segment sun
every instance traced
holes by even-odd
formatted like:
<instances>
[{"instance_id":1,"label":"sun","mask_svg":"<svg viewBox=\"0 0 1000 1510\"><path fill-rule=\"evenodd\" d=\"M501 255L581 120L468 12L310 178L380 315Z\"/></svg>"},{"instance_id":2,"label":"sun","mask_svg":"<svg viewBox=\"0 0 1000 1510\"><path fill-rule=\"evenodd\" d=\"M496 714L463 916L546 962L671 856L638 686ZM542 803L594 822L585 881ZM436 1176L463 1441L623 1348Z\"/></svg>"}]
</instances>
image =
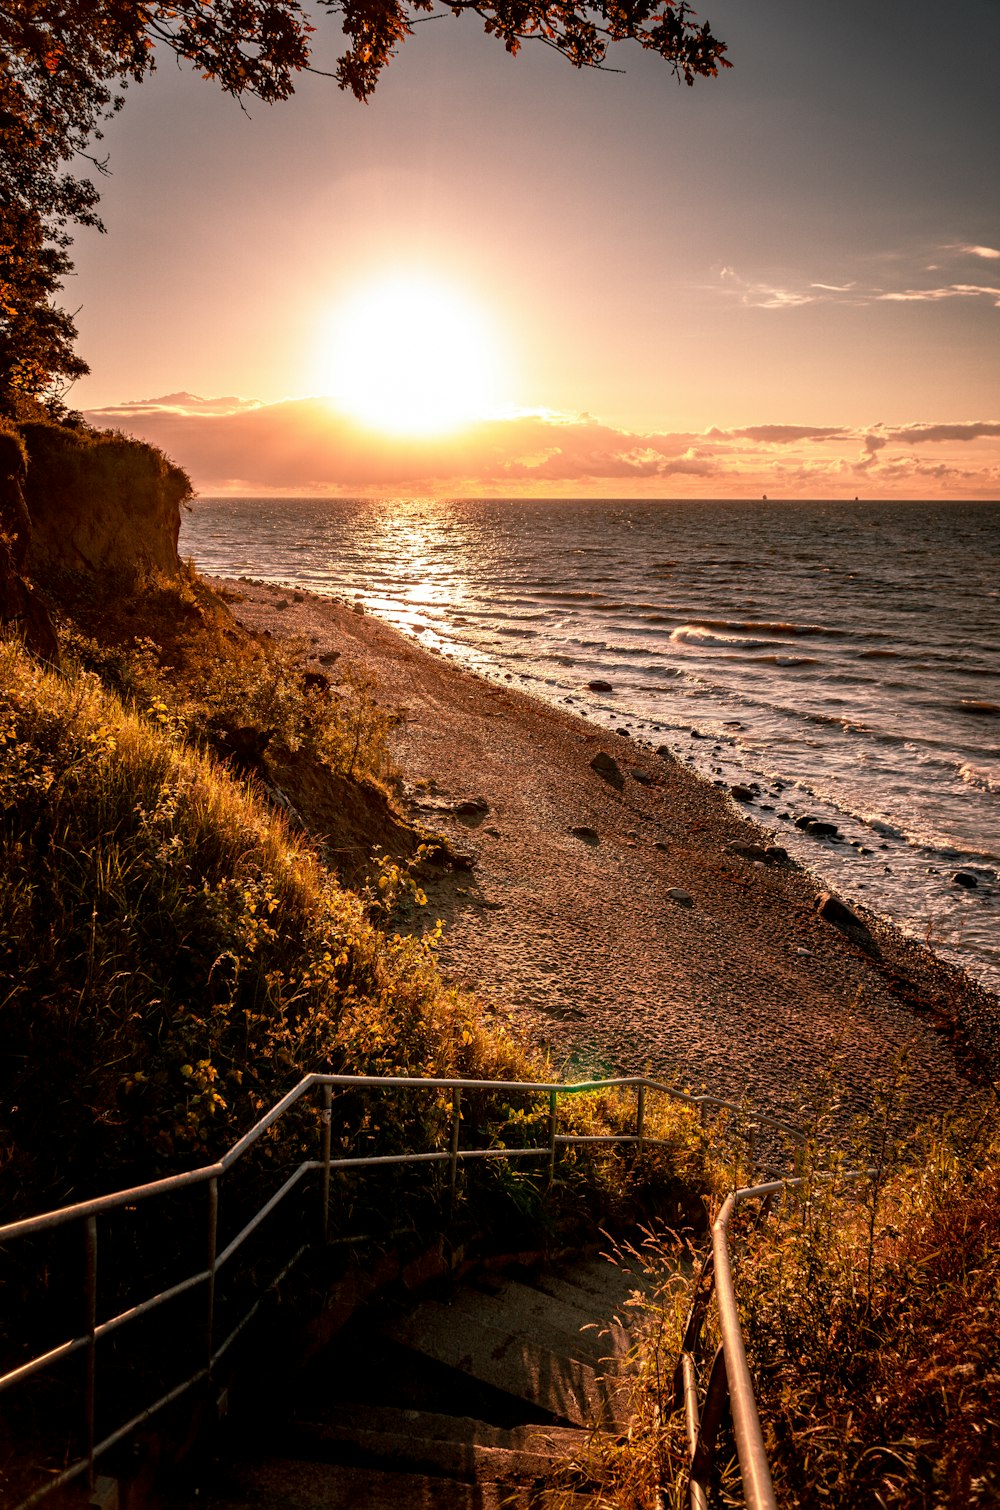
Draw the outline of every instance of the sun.
<instances>
[{"instance_id":1,"label":"sun","mask_svg":"<svg viewBox=\"0 0 1000 1510\"><path fill-rule=\"evenodd\" d=\"M325 387L338 404L363 423L391 433L418 435L449 431L499 408L503 373L502 343L486 314L473 300L451 286L422 275L392 275L360 287L333 312L325 334Z\"/></svg>"}]
</instances>

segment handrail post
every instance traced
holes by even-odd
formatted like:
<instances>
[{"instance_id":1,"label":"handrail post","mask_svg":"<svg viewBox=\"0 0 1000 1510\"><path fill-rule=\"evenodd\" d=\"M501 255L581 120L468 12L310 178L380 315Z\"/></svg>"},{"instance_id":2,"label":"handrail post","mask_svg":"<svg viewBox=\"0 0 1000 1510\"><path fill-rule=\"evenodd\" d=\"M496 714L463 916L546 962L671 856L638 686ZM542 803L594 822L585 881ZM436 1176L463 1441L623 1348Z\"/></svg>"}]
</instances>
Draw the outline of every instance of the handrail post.
<instances>
[{"instance_id":1,"label":"handrail post","mask_svg":"<svg viewBox=\"0 0 1000 1510\"><path fill-rule=\"evenodd\" d=\"M461 1111L461 1091L460 1087L454 1087L452 1094L452 1117L450 1135L449 1203L451 1212L454 1212L457 1195L458 1152L459 1148Z\"/></svg>"},{"instance_id":2,"label":"handrail post","mask_svg":"<svg viewBox=\"0 0 1000 1510\"><path fill-rule=\"evenodd\" d=\"M95 1480L94 1465L96 1398L96 1324L97 1302L97 1219L95 1214L85 1219L85 1271L84 1286L85 1320L87 1339L85 1370L85 1416L87 1479L88 1490L93 1490Z\"/></svg>"},{"instance_id":3,"label":"handrail post","mask_svg":"<svg viewBox=\"0 0 1000 1510\"><path fill-rule=\"evenodd\" d=\"M645 1092L646 1088L644 1084L640 1084L637 1089L636 1128L636 1134L640 1155L643 1151L644 1147Z\"/></svg>"},{"instance_id":4,"label":"handrail post","mask_svg":"<svg viewBox=\"0 0 1000 1510\"><path fill-rule=\"evenodd\" d=\"M321 1187L322 1239L324 1246L329 1242L329 1225L331 1174L332 1094L332 1085L324 1084L322 1090L321 1129L321 1160L322 1164Z\"/></svg>"},{"instance_id":5,"label":"handrail post","mask_svg":"<svg viewBox=\"0 0 1000 1510\"><path fill-rule=\"evenodd\" d=\"M550 1185L554 1182L555 1176L556 1147L557 1107L557 1092L553 1089L549 1094L549 1148L548 1181Z\"/></svg>"},{"instance_id":6,"label":"handrail post","mask_svg":"<svg viewBox=\"0 0 1000 1510\"><path fill-rule=\"evenodd\" d=\"M217 1246L218 1220L218 1179L214 1176L208 1183L207 1269L207 1285L205 1323L205 1346L207 1371L210 1380L214 1361L214 1316Z\"/></svg>"},{"instance_id":7,"label":"handrail post","mask_svg":"<svg viewBox=\"0 0 1000 1510\"><path fill-rule=\"evenodd\" d=\"M700 1422L695 1422L693 1432L688 1422L688 1436L691 1458L688 1481L691 1510L707 1510L707 1491L714 1467L717 1437L730 1398L724 1347L720 1346L716 1351L711 1368Z\"/></svg>"}]
</instances>

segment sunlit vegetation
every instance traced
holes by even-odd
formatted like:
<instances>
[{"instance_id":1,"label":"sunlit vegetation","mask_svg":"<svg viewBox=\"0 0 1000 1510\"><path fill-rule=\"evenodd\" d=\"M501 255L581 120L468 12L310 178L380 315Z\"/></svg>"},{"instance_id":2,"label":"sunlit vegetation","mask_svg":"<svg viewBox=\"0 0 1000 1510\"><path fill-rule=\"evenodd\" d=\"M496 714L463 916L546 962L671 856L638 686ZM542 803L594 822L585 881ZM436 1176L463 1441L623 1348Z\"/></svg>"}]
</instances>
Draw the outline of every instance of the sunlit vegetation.
<instances>
[{"instance_id":1,"label":"sunlit vegetation","mask_svg":"<svg viewBox=\"0 0 1000 1510\"><path fill-rule=\"evenodd\" d=\"M22 1209L198 1160L225 1146L307 1069L529 1074L532 1066L503 1033L484 1029L471 999L443 988L428 945L377 927L365 898L342 889L309 846L251 789L179 739L162 704L129 710L90 672L56 676L8 644L0 651L0 883L3 889L0 948L6 1054L4 1173L10 1204Z\"/></svg>"},{"instance_id":2,"label":"sunlit vegetation","mask_svg":"<svg viewBox=\"0 0 1000 1510\"><path fill-rule=\"evenodd\" d=\"M46 670L11 642L0 648L0 969L5 1023L3 1173L7 1209L25 1211L215 1157L308 1070L537 1080L554 1071L514 1042L471 995L444 986L433 958L438 932L432 920L418 937L397 929L397 903L424 901L415 872L427 848L373 857L367 884L352 892L337 880L305 833L274 807L258 778L238 778L198 745L207 726L185 678L176 679L167 702L164 670L150 645L116 652L76 638L70 648L86 650L121 687L113 692L93 669ZM434 1143L447 1125L447 1107L426 1096L380 1114L359 1106L341 1129L349 1144L360 1128L378 1149ZM649 1112L649 1135L669 1137L675 1154L656 1178L681 1206L703 1182L704 1139L689 1115L667 1103ZM500 1096L467 1106L467 1135L496 1146L546 1142L546 1097L532 1108ZM289 687L273 686L284 657L257 667L267 686L259 694L287 740L310 739L325 753L336 743L330 726L310 724ZM372 713L356 740L357 712L344 711L340 760L359 775L385 769L384 730ZM632 1126L634 1101L608 1093L576 1099L566 1110L564 1128L591 1132ZM597 1177L586 1157L566 1161L566 1186L603 1184L611 1204L630 1187L628 1162L610 1157ZM208 680L205 707L217 706Z\"/></svg>"},{"instance_id":3,"label":"sunlit vegetation","mask_svg":"<svg viewBox=\"0 0 1000 1510\"><path fill-rule=\"evenodd\" d=\"M1000 1356L996 1319L1000 1305L1000 1121L994 1101L930 1134L894 1166L874 1164L872 1177L856 1182L819 1178L810 1162L802 1189L789 1191L773 1215L759 1226L751 1209L736 1223L732 1241L737 1296L778 1503L795 1507L868 1505L913 1510L948 1505L993 1506L1000 1495L1000 1422L997 1410ZM626 1442L594 1442L586 1462L565 1469L567 1485L597 1482L618 1510L649 1510L654 1505L686 1506L687 1458L683 1414L675 1409L673 1375L691 1295L691 1274L678 1272L676 1235L657 1227L621 1259L652 1278L651 1294L633 1299L642 1319L633 1428ZM727 1430L721 1440L714 1504L742 1504L734 1440ZM720 1339L711 1309L704 1354L709 1360Z\"/></svg>"}]
</instances>

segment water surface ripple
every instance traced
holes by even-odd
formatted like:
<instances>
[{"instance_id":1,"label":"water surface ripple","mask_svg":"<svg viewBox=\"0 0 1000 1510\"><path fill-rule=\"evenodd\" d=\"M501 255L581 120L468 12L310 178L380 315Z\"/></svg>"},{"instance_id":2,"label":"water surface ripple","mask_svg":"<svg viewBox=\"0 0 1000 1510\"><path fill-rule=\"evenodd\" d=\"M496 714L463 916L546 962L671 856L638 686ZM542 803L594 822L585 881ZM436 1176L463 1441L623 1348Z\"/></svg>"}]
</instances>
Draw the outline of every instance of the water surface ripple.
<instances>
[{"instance_id":1,"label":"water surface ripple","mask_svg":"<svg viewBox=\"0 0 1000 1510\"><path fill-rule=\"evenodd\" d=\"M198 499L184 523L180 548L206 572L260 579L353 599L438 651L494 679L507 679L596 721L669 748L717 782L759 784L751 813L781 832L786 846L846 895L885 913L996 988L1000 981L1000 510L998 504L504 501ZM795 831L792 820L807 813L835 818L845 842L821 843ZM977 877L974 890L952 882L960 868ZM612 683L612 694L587 690L597 678Z\"/></svg>"}]
</instances>

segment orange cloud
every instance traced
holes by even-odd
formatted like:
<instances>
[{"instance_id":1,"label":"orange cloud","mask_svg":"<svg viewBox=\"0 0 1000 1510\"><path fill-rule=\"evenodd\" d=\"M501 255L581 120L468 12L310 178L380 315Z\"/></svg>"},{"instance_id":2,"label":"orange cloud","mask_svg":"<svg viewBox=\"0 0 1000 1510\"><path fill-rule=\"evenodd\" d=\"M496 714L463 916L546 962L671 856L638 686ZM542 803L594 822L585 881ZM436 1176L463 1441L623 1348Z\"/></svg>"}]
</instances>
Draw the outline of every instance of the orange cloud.
<instances>
[{"instance_id":1,"label":"orange cloud","mask_svg":"<svg viewBox=\"0 0 1000 1510\"><path fill-rule=\"evenodd\" d=\"M922 490L925 496L993 496L1000 471L1000 420L857 427L770 424L687 432L639 433L604 424L591 416L528 412L480 421L444 437L384 435L361 427L324 399L300 399L274 404L173 394L88 413L91 423L124 430L156 443L187 468L202 494L282 495L447 494L586 496L840 496L860 484L874 497ZM939 448L933 461L918 461L910 452L915 445Z\"/></svg>"}]
</instances>

